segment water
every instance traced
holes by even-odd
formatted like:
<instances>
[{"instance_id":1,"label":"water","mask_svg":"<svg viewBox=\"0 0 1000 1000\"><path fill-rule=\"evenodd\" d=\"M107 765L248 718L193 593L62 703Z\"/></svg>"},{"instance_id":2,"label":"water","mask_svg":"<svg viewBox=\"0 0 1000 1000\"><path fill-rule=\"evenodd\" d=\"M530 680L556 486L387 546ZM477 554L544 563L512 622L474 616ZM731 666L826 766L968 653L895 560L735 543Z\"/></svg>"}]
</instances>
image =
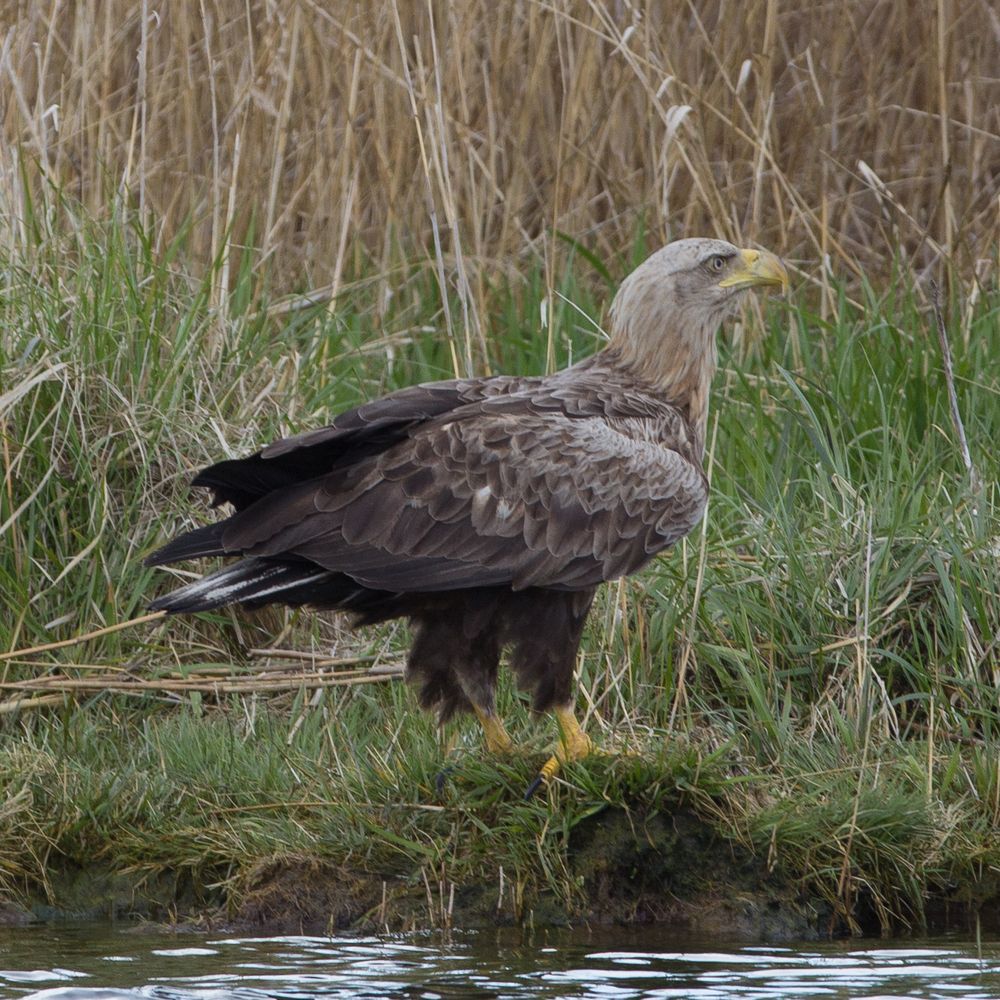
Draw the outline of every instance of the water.
<instances>
[{"instance_id":1,"label":"water","mask_svg":"<svg viewBox=\"0 0 1000 1000\"><path fill-rule=\"evenodd\" d=\"M131 928L85 925L0 930L0 997L42 1000L302 1000L309 998L413 998L417 1000L496 998L596 998L610 1000L686 998L718 1000L732 998L1000 998L1000 942L984 943L980 952L969 942L940 940L919 945L851 942L793 947L723 945L682 939L661 930L535 933L531 936L513 931L455 935L447 945L431 937L284 936L264 938L137 933Z\"/></svg>"}]
</instances>

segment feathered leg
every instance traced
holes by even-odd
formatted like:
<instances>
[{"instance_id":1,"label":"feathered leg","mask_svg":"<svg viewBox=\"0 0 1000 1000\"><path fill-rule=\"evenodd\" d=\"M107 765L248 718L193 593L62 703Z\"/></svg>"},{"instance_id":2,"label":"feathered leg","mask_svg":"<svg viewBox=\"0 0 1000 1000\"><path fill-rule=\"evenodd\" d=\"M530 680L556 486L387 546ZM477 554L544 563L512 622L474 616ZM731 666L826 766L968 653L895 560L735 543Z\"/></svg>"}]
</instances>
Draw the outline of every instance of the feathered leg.
<instances>
[{"instance_id":1,"label":"feathered leg","mask_svg":"<svg viewBox=\"0 0 1000 1000\"><path fill-rule=\"evenodd\" d=\"M409 676L421 684L421 703L425 708L437 709L440 720L445 722L455 711L473 711L483 730L487 750L491 753L508 753L513 747L513 742L496 713L495 689L500 653L499 638L490 628L498 594L489 590L470 593L449 601L414 617L415 635L408 663Z\"/></svg>"},{"instance_id":2,"label":"feathered leg","mask_svg":"<svg viewBox=\"0 0 1000 1000\"><path fill-rule=\"evenodd\" d=\"M535 709L540 712L553 711L559 727L559 738L549 758L524 795L528 798L557 772L562 763L583 758L592 751L591 741L576 720L573 709L573 674L585 621L595 594L594 590L570 592L537 589L512 594L507 601L505 639L513 645L511 663L521 687L532 690Z\"/></svg>"}]
</instances>

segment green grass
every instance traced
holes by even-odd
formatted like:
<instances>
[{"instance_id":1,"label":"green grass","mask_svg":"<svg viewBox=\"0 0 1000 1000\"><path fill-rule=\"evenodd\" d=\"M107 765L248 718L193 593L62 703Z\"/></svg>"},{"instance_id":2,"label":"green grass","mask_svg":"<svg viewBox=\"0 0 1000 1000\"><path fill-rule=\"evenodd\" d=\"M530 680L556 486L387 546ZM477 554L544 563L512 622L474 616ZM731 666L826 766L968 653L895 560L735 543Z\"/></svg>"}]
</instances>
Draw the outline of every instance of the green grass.
<instances>
[{"instance_id":1,"label":"green grass","mask_svg":"<svg viewBox=\"0 0 1000 1000\"><path fill-rule=\"evenodd\" d=\"M710 425L713 497L705 527L639 577L604 589L588 626L580 668L580 707L598 744L618 755L574 765L551 794L526 803L519 796L555 734L504 684L500 707L527 753L504 762L480 756L474 725L454 724L440 735L399 683L267 696L167 697L82 694L58 706L0 714L0 889L45 883L60 865L94 863L144 872L175 871L235 885L258 865L280 857L315 857L379 874L445 873L458 884L495 883L501 866L528 899L547 888L570 905L583 905L572 859L574 830L612 806L644 817L686 806L787 881L828 899L849 926L861 900L888 926L920 922L927 893L996 899L1000 869L997 674L1000 603L996 509L1000 428L1000 295L983 288L970 312L957 291L949 315L961 411L985 490L972 495L955 442L938 347L924 300L902 273L885 289L842 288L836 314L819 317L808 285L765 307L765 323L748 349L724 345ZM141 565L142 555L181 527L211 516L185 486L193 470L397 386L452 374L435 265L411 251L391 274L374 274L360 256L337 304L278 310L267 299L266 265L248 251L232 270L229 297L218 301L218 269L201 277L185 271L182 245L164 247L126 211L99 225L57 200L32 210L25 238L0 256L0 431L5 475L0 486L0 649L21 649L135 617L170 579ZM85 664L126 667L149 674L221 662L245 671L248 651L283 631L282 646L401 657L406 636L399 625L351 637L333 617L225 612L131 629L22 662L0 662L4 682L55 671L86 677ZM548 337L537 325L547 287L540 266L501 271L484 298L490 370L536 372L596 350L609 273L621 278L637 253L603 263L569 246L558 274ZM458 770L441 796L434 783L450 746Z\"/></svg>"}]
</instances>

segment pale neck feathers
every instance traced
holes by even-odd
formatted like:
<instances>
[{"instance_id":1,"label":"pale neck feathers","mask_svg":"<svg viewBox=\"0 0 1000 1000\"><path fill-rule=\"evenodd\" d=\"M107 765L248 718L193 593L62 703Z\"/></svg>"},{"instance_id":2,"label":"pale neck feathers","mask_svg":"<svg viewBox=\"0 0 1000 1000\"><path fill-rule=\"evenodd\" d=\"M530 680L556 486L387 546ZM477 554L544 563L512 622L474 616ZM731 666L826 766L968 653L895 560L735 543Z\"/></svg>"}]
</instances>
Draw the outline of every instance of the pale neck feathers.
<instances>
[{"instance_id":1,"label":"pale neck feathers","mask_svg":"<svg viewBox=\"0 0 1000 1000\"><path fill-rule=\"evenodd\" d=\"M610 309L611 342L607 350L617 362L655 390L659 396L684 411L699 440L703 442L707 419L710 387L717 365L716 331L724 315L722 311L708 311L692 302L685 303L683 295L665 294L663 274L643 274L641 269L628 277L619 289Z\"/></svg>"}]
</instances>

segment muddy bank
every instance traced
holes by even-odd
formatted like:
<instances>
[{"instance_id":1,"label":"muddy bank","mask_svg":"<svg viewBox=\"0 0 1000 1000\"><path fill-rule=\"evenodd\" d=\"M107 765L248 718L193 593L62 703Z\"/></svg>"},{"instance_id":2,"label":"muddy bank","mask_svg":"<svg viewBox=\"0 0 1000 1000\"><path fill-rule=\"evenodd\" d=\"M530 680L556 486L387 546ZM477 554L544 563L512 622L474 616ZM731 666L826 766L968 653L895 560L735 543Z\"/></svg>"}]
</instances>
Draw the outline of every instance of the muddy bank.
<instances>
[{"instance_id":1,"label":"muddy bank","mask_svg":"<svg viewBox=\"0 0 1000 1000\"><path fill-rule=\"evenodd\" d=\"M300 927L314 929L418 930L430 927L472 929L505 925L560 926L575 924L667 924L695 931L756 940L781 940L809 938L825 932L820 924L829 911L820 901L800 898L788 886L772 882L750 857L737 858L705 823L686 810L641 820L621 810L607 809L575 829L568 854L571 893L564 899L547 890L533 894L508 875L497 873L491 884L457 885L424 869L405 877L383 878L314 862L281 862L255 873L242 890L230 919L235 927L273 931Z\"/></svg>"},{"instance_id":2,"label":"muddy bank","mask_svg":"<svg viewBox=\"0 0 1000 1000\"><path fill-rule=\"evenodd\" d=\"M702 819L685 809L643 817L609 807L578 825L571 835L566 896L547 891L532 892L529 883L497 870L491 881L459 885L424 868L404 874L372 873L313 857L286 857L228 877L218 872L113 873L98 865L54 868L47 888L27 886L0 899L0 925L66 918L135 919L184 931L230 931L244 933L322 933L347 930L376 932L439 929L473 929L510 925L536 926L659 924L705 935L752 941L806 940L850 933L878 934L882 928L873 909L860 898L849 922L827 901L720 836ZM969 902L959 890L937 892L928 901L923 930L973 929L978 913L986 925L999 925L997 899Z\"/></svg>"}]
</instances>

